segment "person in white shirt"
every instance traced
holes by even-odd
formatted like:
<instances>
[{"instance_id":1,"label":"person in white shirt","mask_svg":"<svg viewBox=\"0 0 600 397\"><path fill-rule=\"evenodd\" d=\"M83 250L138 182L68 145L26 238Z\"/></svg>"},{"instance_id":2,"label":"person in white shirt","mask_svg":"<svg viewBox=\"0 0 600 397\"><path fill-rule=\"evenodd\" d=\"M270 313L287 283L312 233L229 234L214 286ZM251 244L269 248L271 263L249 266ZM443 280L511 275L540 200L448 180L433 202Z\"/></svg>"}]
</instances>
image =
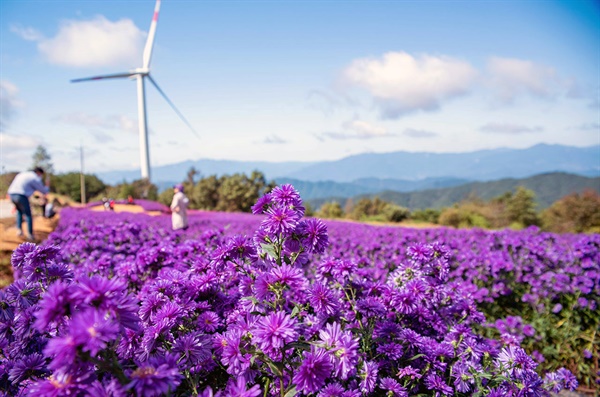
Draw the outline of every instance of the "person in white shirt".
<instances>
[{"instance_id":1,"label":"person in white shirt","mask_svg":"<svg viewBox=\"0 0 600 397\"><path fill-rule=\"evenodd\" d=\"M37 167L32 171L22 172L16 175L9 187L7 192L16 208L16 219L17 235L23 236L22 225L22 217L25 216L27 224L27 240L34 241L33 230L33 222L29 198L36 190L44 195L49 192L50 188L41 181L44 174L44 169Z\"/></svg>"},{"instance_id":2,"label":"person in white shirt","mask_svg":"<svg viewBox=\"0 0 600 397\"><path fill-rule=\"evenodd\" d=\"M170 207L172 211L172 226L173 230L183 229L187 229L188 225L187 209L189 200L183 192L184 188L182 184L174 185L174 191L175 193Z\"/></svg>"}]
</instances>

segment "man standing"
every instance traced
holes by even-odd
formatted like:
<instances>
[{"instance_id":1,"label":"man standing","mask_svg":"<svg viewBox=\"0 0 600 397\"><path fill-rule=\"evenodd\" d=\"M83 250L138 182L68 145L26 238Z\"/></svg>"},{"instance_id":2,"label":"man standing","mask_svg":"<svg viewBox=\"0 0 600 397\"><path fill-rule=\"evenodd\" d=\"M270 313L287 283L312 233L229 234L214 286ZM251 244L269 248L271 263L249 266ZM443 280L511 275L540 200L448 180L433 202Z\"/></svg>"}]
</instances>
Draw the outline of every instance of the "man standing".
<instances>
[{"instance_id":1,"label":"man standing","mask_svg":"<svg viewBox=\"0 0 600 397\"><path fill-rule=\"evenodd\" d=\"M8 189L9 196L16 208L16 226L18 230L17 235L23 236L22 225L22 216L24 215L26 219L28 230L27 241L34 241L33 230L33 222L29 198L36 190L45 195L49 192L49 187L44 185L41 178L44 174L44 169L37 167L32 171L28 171L17 174Z\"/></svg>"}]
</instances>

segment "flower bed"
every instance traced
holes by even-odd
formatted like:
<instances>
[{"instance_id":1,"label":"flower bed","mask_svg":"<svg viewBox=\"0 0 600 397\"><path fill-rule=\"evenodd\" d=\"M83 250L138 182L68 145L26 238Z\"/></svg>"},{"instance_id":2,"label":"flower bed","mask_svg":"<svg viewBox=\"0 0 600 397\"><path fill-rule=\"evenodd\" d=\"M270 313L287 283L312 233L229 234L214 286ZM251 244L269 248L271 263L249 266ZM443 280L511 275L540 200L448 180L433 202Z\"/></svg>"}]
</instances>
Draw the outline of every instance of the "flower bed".
<instances>
[{"instance_id":1,"label":"flower bed","mask_svg":"<svg viewBox=\"0 0 600 397\"><path fill-rule=\"evenodd\" d=\"M598 281L598 239L594 236L552 236L533 231L496 233L386 228L304 219L301 200L294 188L285 184L259 200L253 209L256 215L208 213L191 214L190 230L171 232L169 218L136 214L63 210L59 226L42 247L24 243L12 255L16 281L0 293L0 390L9 395L121 395L282 396L468 396L536 396L577 387L577 381L568 369L540 365L544 343L537 324L528 324L529 317L505 316L512 311L570 316L568 322L578 318L584 334L597 321ZM597 358L598 341L593 335L587 349ZM565 362L582 377L583 369ZM589 374L595 369L590 358ZM568 256L562 248L572 247ZM584 346L578 339L573 346Z\"/></svg>"}]
</instances>

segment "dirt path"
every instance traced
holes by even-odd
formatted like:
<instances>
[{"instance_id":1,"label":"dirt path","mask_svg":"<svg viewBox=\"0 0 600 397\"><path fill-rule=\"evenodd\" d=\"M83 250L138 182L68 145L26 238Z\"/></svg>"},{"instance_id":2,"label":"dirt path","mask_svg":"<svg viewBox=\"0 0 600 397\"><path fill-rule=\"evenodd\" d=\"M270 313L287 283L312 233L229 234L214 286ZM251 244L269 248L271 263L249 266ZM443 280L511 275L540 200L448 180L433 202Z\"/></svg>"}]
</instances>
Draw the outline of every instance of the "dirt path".
<instances>
[{"instance_id":1,"label":"dirt path","mask_svg":"<svg viewBox=\"0 0 600 397\"><path fill-rule=\"evenodd\" d=\"M26 242L25 238L17 236L16 221L14 217L9 218L0 218L0 288L9 285L13 280L10 259L12 253L21 243ZM59 215L51 219L47 219L40 216L34 216L34 236L37 243L45 240L51 232L55 229L59 219ZM22 226L26 228L26 222Z\"/></svg>"}]
</instances>

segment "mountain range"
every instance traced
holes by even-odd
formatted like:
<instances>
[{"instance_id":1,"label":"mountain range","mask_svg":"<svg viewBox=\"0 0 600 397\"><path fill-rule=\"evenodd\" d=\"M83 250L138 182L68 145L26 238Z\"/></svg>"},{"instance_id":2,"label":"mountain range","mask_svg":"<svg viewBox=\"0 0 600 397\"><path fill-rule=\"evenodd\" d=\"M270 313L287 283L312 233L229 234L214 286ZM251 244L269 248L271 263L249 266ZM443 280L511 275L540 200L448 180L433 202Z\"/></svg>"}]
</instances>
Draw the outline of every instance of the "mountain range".
<instances>
[{"instance_id":1,"label":"mountain range","mask_svg":"<svg viewBox=\"0 0 600 397\"><path fill-rule=\"evenodd\" d=\"M193 167L200 172L201 176L218 175L230 175L236 173L250 173L255 170L261 171L268 180L291 180L333 183L348 183L369 186L379 185L380 190L399 190L395 186L413 183L411 189L420 184L422 188L434 188L428 184L457 184L467 181L488 181L506 178L522 178L550 172L563 172L592 177L600 175L600 145L581 148L561 145L540 144L524 149L509 149L505 148L459 153L440 153L399 151L387 153L368 153L349 156L338 160L314 162L257 162L203 159L153 167L152 172L152 181L160 187L166 187L184 180L188 171ZM112 184L139 179L139 170L124 170L97 173L98 177L107 183Z\"/></svg>"}]
</instances>

